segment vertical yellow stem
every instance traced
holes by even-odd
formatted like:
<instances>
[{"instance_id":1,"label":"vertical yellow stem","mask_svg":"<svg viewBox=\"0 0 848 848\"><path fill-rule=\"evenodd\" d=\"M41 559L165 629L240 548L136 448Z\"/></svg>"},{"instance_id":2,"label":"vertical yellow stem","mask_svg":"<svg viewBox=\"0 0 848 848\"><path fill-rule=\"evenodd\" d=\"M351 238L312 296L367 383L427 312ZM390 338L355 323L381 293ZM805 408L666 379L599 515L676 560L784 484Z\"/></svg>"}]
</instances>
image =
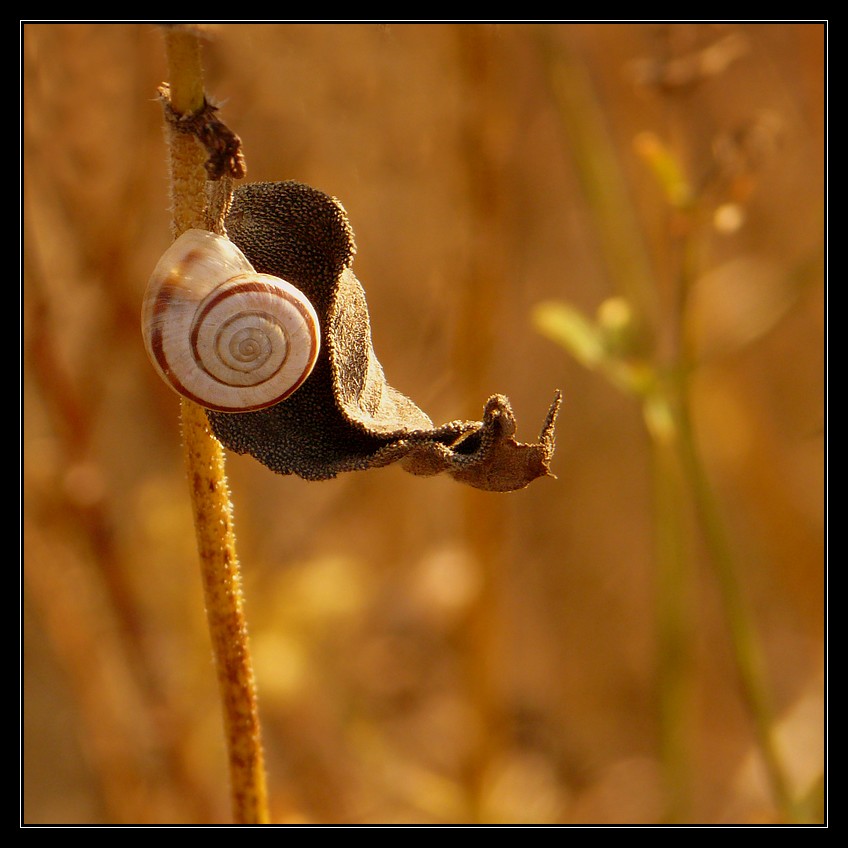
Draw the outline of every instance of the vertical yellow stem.
<instances>
[{"instance_id":1,"label":"vertical yellow stem","mask_svg":"<svg viewBox=\"0 0 848 848\"><path fill-rule=\"evenodd\" d=\"M206 200L205 195L206 178L205 165L206 153L191 134L171 131L169 137L171 195L174 236L180 236L186 229L203 227ZM203 107L205 99L199 41L195 34L170 27L165 30L165 41L170 82L170 105L178 115L191 115Z\"/></svg>"},{"instance_id":2,"label":"vertical yellow stem","mask_svg":"<svg viewBox=\"0 0 848 848\"><path fill-rule=\"evenodd\" d=\"M250 656L229 490L225 474L223 450L210 431L204 411L193 402L182 400L182 417L184 453L193 507L206 610L221 695L229 763L234 822L246 824L268 822L264 764L254 678Z\"/></svg>"},{"instance_id":3,"label":"vertical yellow stem","mask_svg":"<svg viewBox=\"0 0 848 848\"><path fill-rule=\"evenodd\" d=\"M234 821L240 824L265 823L269 822L264 764L254 677L251 663L229 489L225 473L223 449L211 433L204 410L192 402L183 399L181 411L185 462L191 495L208 622L221 695L229 763ZM192 227L203 227L205 211L205 151L191 135L171 130L169 141L173 219L175 236ZM188 115L200 110L205 102L199 40L193 32L169 26L164 30L169 72L171 106L177 114Z\"/></svg>"}]
</instances>

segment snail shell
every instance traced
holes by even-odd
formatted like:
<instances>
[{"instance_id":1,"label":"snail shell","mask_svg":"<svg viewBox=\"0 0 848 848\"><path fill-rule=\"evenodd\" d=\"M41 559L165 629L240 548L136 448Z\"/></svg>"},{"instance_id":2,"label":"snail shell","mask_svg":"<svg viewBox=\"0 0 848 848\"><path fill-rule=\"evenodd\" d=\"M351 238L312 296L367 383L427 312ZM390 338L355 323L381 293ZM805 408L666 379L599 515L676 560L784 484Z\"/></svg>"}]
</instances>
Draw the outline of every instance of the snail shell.
<instances>
[{"instance_id":1,"label":"snail shell","mask_svg":"<svg viewBox=\"0 0 848 848\"><path fill-rule=\"evenodd\" d=\"M282 279L256 272L247 259L229 239L204 230L189 230L179 237L162 256L149 281L142 308L142 332L149 357L162 378L181 395L209 409L226 412L258 410L276 404L294 392L312 372L320 346L319 320L311 304L298 289Z\"/></svg>"}]
</instances>

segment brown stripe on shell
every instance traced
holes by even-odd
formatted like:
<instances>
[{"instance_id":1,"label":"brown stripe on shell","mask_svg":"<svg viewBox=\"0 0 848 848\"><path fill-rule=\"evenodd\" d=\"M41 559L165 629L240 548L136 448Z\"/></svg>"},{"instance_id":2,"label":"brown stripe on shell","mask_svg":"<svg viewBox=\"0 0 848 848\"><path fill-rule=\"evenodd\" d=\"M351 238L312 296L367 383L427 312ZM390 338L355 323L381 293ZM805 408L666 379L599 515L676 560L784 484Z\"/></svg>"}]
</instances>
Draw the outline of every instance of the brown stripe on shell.
<instances>
[{"instance_id":1,"label":"brown stripe on shell","mask_svg":"<svg viewBox=\"0 0 848 848\"><path fill-rule=\"evenodd\" d=\"M202 312L195 316L192 327L190 347L192 351L196 350L199 333L199 327L206 315L221 301L232 295L246 293L269 293L281 296L300 313L307 325L312 326L314 322L311 314L299 299L289 297L286 291L271 283L246 279L245 281L233 286L209 299ZM269 407L285 399L301 386L311 372L311 368L304 373L287 390L272 401L237 407L239 412L253 411ZM205 408L223 412L233 412L235 408L216 405L206 400L201 401L199 397L187 389L169 370L165 369L176 389L182 394ZM309 334L311 344L309 362L314 362L317 352L318 340L314 332ZM175 286L166 283L162 288L162 293L168 288L173 290ZM160 340L158 349L161 350L161 333L158 333ZM219 380L224 385L234 385L223 382Z\"/></svg>"},{"instance_id":2,"label":"brown stripe on shell","mask_svg":"<svg viewBox=\"0 0 848 848\"><path fill-rule=\"evenodd\" d=\"M170 302L176 299L180 287L170 281L175 277L179 278L176 270L170 274L168 279L157 291L152 310L152 326L149 344L152 355L164 373L173 381L173 376L164 352L163 336L161 328Z\"/></svg>"},{"instance_id":3,"label":"brown stripe on shell","mask_svg":"<svg viewBox=\"0 0 848 848\"><path fill-rule=\"evenodd\" d=\"M307 325L312 326L313 322L312 316L299 299L290 298L287 292L272 284L261 281L245 281L217 294L209 300L202 312L198 313L194 319L191 336L191 350L196 349L200 326L205 319L206 315L223 300L231 296L246 293L268 293L282 296L287 302L298 310ZM310 361L314 358L317 340L315 333L310 333L311 349ZM257 310L255 314L263 314ZM302 380L297 383L298 387ZM249 312L253 310L245 310Z\"/></svg>"}]
</instances>

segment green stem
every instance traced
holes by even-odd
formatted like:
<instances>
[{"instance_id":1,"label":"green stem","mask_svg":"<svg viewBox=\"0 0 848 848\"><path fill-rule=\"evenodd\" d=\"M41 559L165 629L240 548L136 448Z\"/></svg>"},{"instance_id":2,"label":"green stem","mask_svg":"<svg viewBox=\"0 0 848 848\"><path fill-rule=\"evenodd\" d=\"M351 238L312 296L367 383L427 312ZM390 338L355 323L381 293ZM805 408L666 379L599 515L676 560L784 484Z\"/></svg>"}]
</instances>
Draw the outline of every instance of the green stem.
<instances>
[{"instance_id":1,"label":"green stem","mask_svg":"<svg viewBox=\"0 0 848 848\"><path fill-rule=\"evenodd\" d=\"M555 40L556 29L543 24L537 30L548 79L565 138L574 158L576 176L581 182L584 196L592 214L593 228L599 239L599 252L605 261L611 283L630 303L637 318L648 327L655 321L658 307L654 284L654 277L632 202L625 189L627 182L604 114L599 105L600 99L592 84L583 62L563 37Z\"/></svg>"},{"instance_id":2,"label":"green stem","mask_svg":"<svg viewBox=\"0 0 848 848\"><path fill-rule=\"evenodd\" d=\"M765 762L776 803L787 821L798 821L798 812L790 794L786 772L777 748L764 668L753 624L738 585L736 566L718 501L710 485L694 437L690 412L689 379L695 359L686 332L687 297L701 266L701 211L696 197L691 197L674 152L643 147L642 152L656 165L674 166L671 198L670 212L675 216L675 226L669 228L671 284L664 289L645 258L631 206L623 191L617 158L588 79L578 58L571 55L562 37L554 43L551 27L538 31L551 85L599 237L600 244L616 288L628 299L644 326L654 329L651 363L657 384L643 395L645 420L652 443L655 530L658 586L657 600L661 747L668 788L668 816L676 820L685 814L689 779L685 721L691 641L687 578L691 578L690 552L685 548L689 504L700 523L718 583L743 696L754 720L757 743ZM614 384L621 385L618 368L600 366Z\"/></svg>"},{"instance_id":3,"label":"green stem","mask_svg":"<svg viewBox=\"0 0 848 848\"><path fill-rule=\"evenodd\" d=\"M679 412L679 447L681 460L691 487L695 505L713 566L731 639L734 658L743 696L753 719L757 739L776 804L787 822L799 822L800 811L791 794L786 769L775 738L773 712L768 692L764 663L755 629L738 581L735 559L722 516L719 502L709 481L698 451L690 414L686 385L681 385L682 401Z\"/></svg>"},{"instance_id":4,"label":"green stem","mask_svg":"<svg viewBox=\"0 0 848 848\"><path fill-rule=\"evenodd\" d=\"M685 624L689 615L683 597L688 569L683 508L687 497L685 482L675 444L674 417L662 387L653 389L644 404L645 418L652 444L655 536L657 571L658 682L660 743L666 786L667 817L673 821L685 819L688 802L691 758L686 743L689 728L686 722L691 634ZM595 92L581 62L561 39L554 43L551 27L542 27L538 33L557 110L575 160L575 170L579 176L614 287L631 305L639 333L662 325L656 280L625 185L617 154ZM620 369L610 367L605 371L613 383L621 386Z\"/></svg>"},{"instance_id":5,"label":"green stem","mask_svg":"<svg viewBox=\"0 0 848 848\"><path fill-rule=\"evenodd\" d=\"M768 693L767 676L755 628L738 580L738 565L723 517L720 503L711 484L698 448L691 411L690 376L694 370L696 359L694 344L685 324L689 294L701 263L700 251L703 228L699 226L701 211L695 202L686 212L689 219L678 244L680 251L678 284L674 292L672 315L674 361L672 386L680 463L687 480L692 500L719 589L742 695L754 722L756 741L763 758L775 803L786 821L797 822L799 811L791 796L786 769L778 750L774 734L774 717Z\"/></svg>"},{"instance_id":6,"label":"green stem","mask_svg":"<svg viewBox=\"0 0 848 848\"><path fill-rule=\"evenodd\" d=\"M684 473L680 462L672 413L663 395L657 395L646 400L645 416L652 443L652 477L654 492L655 551L657 572L658 686L660 746L665 788L666 821L672 823L685 821L690 807L691 787L690 752L688 742L690 727L686 717L689 713L691 693L691 645L692 641L689 590L690 574L687 545L689 512L687 508L688 494Z\"/></svg>"}]
</instances>

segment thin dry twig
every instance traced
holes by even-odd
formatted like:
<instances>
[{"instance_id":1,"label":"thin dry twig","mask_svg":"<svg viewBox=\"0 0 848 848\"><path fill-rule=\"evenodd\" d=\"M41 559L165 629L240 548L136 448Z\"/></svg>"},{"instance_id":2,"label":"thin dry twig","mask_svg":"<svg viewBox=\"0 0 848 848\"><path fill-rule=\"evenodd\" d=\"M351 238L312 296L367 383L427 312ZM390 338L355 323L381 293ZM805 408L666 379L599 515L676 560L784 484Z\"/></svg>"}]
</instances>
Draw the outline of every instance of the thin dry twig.
<instances>
[{"instance_id":1,"label":"thin dry twig","mask_svg":"<svg viewBox=\"0 0 848 848\"><path fill-rule=\"evenodd\" d=\"M254 677L250 655L230 495L225 473L223 449L211 433L204 410L191 401L182 400L182 430L185 460L191 495L208 621L221 695L229 763L234 821L241 824L269 822L264 764ZM169 140L174 236L190 228L207 226L206 175L223 167L229 174L244 173L244 162L237 136L212 115L204 94L199 40L195 32L179 28L164 28L170 79L165 106Z\"/></svg>"}]
</instances>

